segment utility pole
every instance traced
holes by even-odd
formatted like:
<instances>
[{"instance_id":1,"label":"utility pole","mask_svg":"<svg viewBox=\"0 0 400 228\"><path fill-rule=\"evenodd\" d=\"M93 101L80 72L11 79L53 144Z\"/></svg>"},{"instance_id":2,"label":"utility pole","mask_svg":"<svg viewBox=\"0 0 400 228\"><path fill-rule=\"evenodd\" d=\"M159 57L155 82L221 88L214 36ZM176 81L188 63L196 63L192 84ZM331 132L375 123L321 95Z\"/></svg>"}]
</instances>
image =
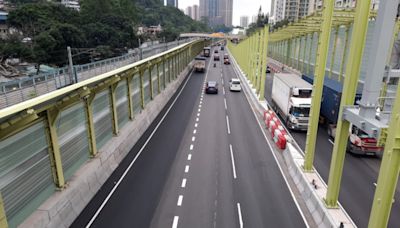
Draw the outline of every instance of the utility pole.
<instances>
[{"instance_id":1,"label":"utility pole","mask_svg":"<svg viewBox=\"0 0 400 228\"><path fill-rule=\"evenodd\" d=\"M68 55L69 65L70 79L72 83L71 84L77 83L78 81L74 73L74 70L72 58L71 50L70 46L67 46L67 51Z\"/></svg>"}]
</instances>

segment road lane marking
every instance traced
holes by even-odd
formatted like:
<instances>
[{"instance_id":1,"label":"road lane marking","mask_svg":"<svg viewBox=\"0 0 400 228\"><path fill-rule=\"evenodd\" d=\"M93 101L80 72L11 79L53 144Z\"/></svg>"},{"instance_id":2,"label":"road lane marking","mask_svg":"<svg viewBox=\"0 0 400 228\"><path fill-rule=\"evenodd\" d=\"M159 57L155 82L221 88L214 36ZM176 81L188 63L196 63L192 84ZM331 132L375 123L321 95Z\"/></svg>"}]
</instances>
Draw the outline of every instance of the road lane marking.
<instances>
[{"instance_id":1,"label":"road lane marking","mask_svg":"<svg viewBox=\"0 0 400 228\"><path fill-rule=\"evenodd\" d=\"M183 188L187 187L186 186L187 179L185 177L182 181L181 187Z\"/></svg>"},{"instance_id":2,"label":"road lane marking","mask_svg":"<svg viewBox=\"0 0 400 228\"><path fill-rule=\"evenodd\" d=\"M192 154L188 154L188 156L187 160L191 160L192 156Z\"/></svg>"},{"instance_id":3,"label":"road lane marking","mask_svg":"<svg viewBox=\"0 0 400 228\"><path fill-rule=\"evenodd\" d=\"M196 118L196 122L200 121L199 120L199 118Z\"/></svg>"},{"instance_id":4,"label":"road lane marking","mask_svg":"<svg viewBox=\"0 0 400 228\"><path fill-rule=\"evenodd\" d=\"M329 142L333 145L334 145L334 142L330 139L328 139Z\"/></svg>"},{"instance_id":5,"label":"road lane marking","mask_svg":"<svg viewBox=\"0 0 400 228\"><path fill-rule=\"evenodd\" d=\"M198 112L201 112L201 109L199 107Z\"/></svg>"},{"instance_id":6,"label":"road lane marking","mask_svg":"<svg viewBox=\"0 0 400 228\"><path fill-rule=\"evenodd\" d=\"M198 126L198 123L195 123L195 128L199 127Z\"/></svg>"},{"instance_id":7,"label":"road lane marking","mask_svg":"<svg viewBox=\"0 0 400 228\"><path fill-rule=\"evenodd\" d=\"M188 173L189 171L189 166L187 164L185 167L185 173Z\"/></svg>"},{"instance_id":8,"label":"road lane marking","mask_svg":"<svg viewBox=\"0 0 400 228\"><path fill-rule=\"evenodd\" d=\"M199 110L202 106L201 103L200 105L199 103Z\"/></svg>"},{"instance_id":9,"label":"road lane marking","mask_svg":"<svg viewBox=\"0 0 400 228\"><path fill-rule=\"evenodd\" d=\"M307 221L303 212L302 211L290 185L289 184L287 179L283 172L281 165L280 165L272 147L269 139L266 135L263 129L262 125L257 117L257 116L256 112L254 108L251 104L251 100L247 94L245 92L244 94L245 96L256 120L263 135L271 151L275 161L286 184L288 188L292 198L307 228L310 227ZM235 68L234 69L234 73L236 74L237 78L239 78L239 74Z\"/></svg>"},{"instance_id":10,"label":"road lane marking","mask_svg":"<svg viewBox=\"0 0 400 228\"><path fill-rule=\"evenodd\" d=\"M172 227L173 228L177 228L178 226L179 216L174 216Z\"/></svg>"},{"instance_id":11,"label":"road lane marking","mask_svg":"<svg viewBox=\"0 0 400 228\"><path fill-rule=\"evenodd\" d=\"M225 96L225 90L223 86L223 93Z\"/></svg>"},{"instance_id":12,"label":"road lane marking","mask_svg":"<svg viewBox=\"0 0 400 228\"><path fill-rule=\"evenodd\" d=\"M231 160L232 164L233 174L234 179L235 179L237 178L236 173L235 162L233 152L232 146L231 144L229 145L230 149Z\"/></svg>"},{"instance_id":13,"label":"road lane marking","mask_svg":"<svg viewBox=\"0 0 400 228\"><path fill-rule=\"evenodd\" d=\"M197 132L196 128L193 132L193 134L196 134Z\"/></svg>"},{"instance_id":14,"label":"road lane marking","mask_svg":"<svg viewBox=\"0 0 400 228\"><path fill-rule=\"evenodd\" d=\"M197 113L198 118L200 115L200 113Z\"/></svg>"},{"instance_id":15,"label":"road lane marking","mask_svg":"<svg viewBox=\"0 0 400 228\"><path fill-rule=\"evenodd\" d=\"M193 143L195 141L195 137L193 135L192 139Z\"/></svg>"},{"instance_id":16,"label":"road lane marking","mask_svg":"<svg viewBox=\"0 0 400 228\"><path fill-rule=\"evenodd\" d=\"M182 195L179 195L177 203L177 206L181 206L182 205L183 197Z\"/></svg>"},{"instance_id":17,"label":"road lane marking","mask_svg":"<svg viewBox=\"0 0 400 228\"><path fill-rule=\"evenodd\" d=\"M193 150L193 144L190 145L190 150Z\"/></svg>"},{"instance_id":18,"label":"road lane marking","mask_svg":"<svg viewBox=\"0 0 400 228\"><path fill-rule=\"evenodd\" d=\"M229 118L226 114L226 117L227 129L229 135L231 133L230 129Z\"/></svg>"},{"instance_id":19,"label":"road lane marking","mask_svg":"<svg viewBox=\"0 0 400 228\"><path fill-rule=\"evenodd\" d=\"M240 204L241 203L237 203L237 208L238 212L239 222L240 228L243 228L243 222L241 209Z\"/></svg>"},{"instance_id":20,"label":"road lane marking","mask_svg":"<svg viewBox=\"0 0 400 228\"><path fill-rule=\"evenodd\" d=\"M107 196L102 203L86 226L86 228L89 228L93 223L96 219L102 210L110 199L113 194L119 186L138 158L144 150L144 149L152 138L155 133L163 122L166 117L180 96L187 84L192 75L191 73L186 79L186 80L179 92L161 119L156 126L139 151L126 169L120 178Z\"/></svg>"},{"instance_id":21,"label":"road lane marking","mask_svg":"<svg viewBox=\"0 0 400 228\"><path fill-rule=\"evenodd\" d=\"M224 104L226 111L227 109L227 105L226 98L224 98Z\"/></svg>"}]
</instances>

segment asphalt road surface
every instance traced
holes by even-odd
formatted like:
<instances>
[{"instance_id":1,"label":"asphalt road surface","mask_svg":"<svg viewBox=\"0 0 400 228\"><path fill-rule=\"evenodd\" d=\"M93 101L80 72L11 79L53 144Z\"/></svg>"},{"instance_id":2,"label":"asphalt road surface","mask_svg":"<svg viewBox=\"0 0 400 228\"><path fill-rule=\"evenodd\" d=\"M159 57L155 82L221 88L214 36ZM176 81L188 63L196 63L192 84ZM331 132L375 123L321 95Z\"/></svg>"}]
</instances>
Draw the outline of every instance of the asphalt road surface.
<instances>
[{"instance_id":1,"label":"asphalt road surface","mask_svg":"<svg viewBox=\"0 0 400 228\"><path fill-rule=\"evenodd\" d=\"M358 156L347 153L346 155L339 198L339 201L356 224L359 227L367 227L375 191L380 165L381 159L377 157L362 156ZM326 183L328 183L329 171L333 147L333 142L328 135L326 129L320 126L318 132L315 155L314 165L317 170ZM398 187L395 196L395 201L393 205L388 227L400 227L400 217L398 216L400 212L400 205L398 201L400 198L400 192ZM301 132L291 131L292 136L303 150L305 149L306 137L306 132ZM265 97L270 104L273 78L273 74L267 74L265 85Z\"/></svg>"},{"instance_id":2,"label":"asphalt road surface","mask_svg":"<svg viewBox=\"0 0 400 228\"><path fill-rule=\"evenodd\" d=\"M149 137L168 107L164 109L147 131L73 224L72 227L84 227L89 224L93 227L225 227L307 227L306 223L283 177L266 140L249 105L243 92L229 92L229 79L236 76L231 65L223 65L222 57L224 52L219 52L221 59L213 68L213 59L208 60L206 73L193 73L188 76L186 85L182 87L182 92L173 103L173 98L167 106L173 105L146 145L142 152L116 190L110 195L111 189ZM215 95L203 94L205 81L216 80L219 84L219 93ZM109 196L107 203L102 202ZM99 211L103 203L104 207Z\"/></svg>"}]
</instances>

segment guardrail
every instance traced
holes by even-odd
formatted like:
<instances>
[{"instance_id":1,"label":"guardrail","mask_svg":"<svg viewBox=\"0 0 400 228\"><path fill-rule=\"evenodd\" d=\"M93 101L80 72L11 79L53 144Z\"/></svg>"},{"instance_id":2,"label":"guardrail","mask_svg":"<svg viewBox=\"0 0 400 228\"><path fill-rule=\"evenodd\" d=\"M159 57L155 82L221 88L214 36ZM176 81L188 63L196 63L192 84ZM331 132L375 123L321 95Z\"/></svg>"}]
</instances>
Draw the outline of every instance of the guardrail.
<instances>
[{"instance_id":1,"label":"guardrail","mask_svg":"<svg viewBox=\"0 0 400 228\"><path fill-rule=\"evenodd\" d=\"M199 40L183 44L170 50L83 81L51 92L0 110L0 227L16 227L57 190L69 189L65 182L70 181L76 171L83 165L98 157L111 153L109 149L102 151L103 146L115 136L119 134L121 129L134 119L141 112L150 112L154 111L150 102L166 89L169 84L175 83L177 77L204 47L204 41ZM150 109L145 109L149 103ZM87 200L85 197L78 201ZM125 146L132 142L125 142Z\"/></svg>"},{"instance_id":2,"label":"guardrail","mask_svg":"<svg viewBox=\"0 0 400 228\"><path fill-rule=\"evenodd\" d=\"M68 67L59 68L50 73L41 74L32 77L15 80L8 82L0 83L0 109L13 105L18 103L64 87L87 79L123 66L136 62L140 60L162 52L175 47L180 44L192 41L194 39L185 39L187 40L176 41L165 43L161 43L142 48L136 48L133 53L131 53L116 57L81 65L74 65L74 77L71 77Z\"/></svg>"}]
</instances>

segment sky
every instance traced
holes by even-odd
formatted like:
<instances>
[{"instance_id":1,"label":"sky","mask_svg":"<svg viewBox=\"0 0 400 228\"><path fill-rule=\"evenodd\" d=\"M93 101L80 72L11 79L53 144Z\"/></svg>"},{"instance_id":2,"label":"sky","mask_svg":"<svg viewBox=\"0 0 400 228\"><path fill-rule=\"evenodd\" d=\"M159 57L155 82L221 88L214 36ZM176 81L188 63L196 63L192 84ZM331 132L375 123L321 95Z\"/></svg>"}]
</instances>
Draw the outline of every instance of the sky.
<instances>
[{"instance_id":1,"label":"sky","mask_svg":"<svg viewBox=\"0 0 400 228\"><path fill-rule=\"evenodd\" d=\"M249 22L250 24L252 19L251 19L253 15L257 15L259 7L261 6L264 13L270 12L270 10L271 0L233 0L233 25L239 25L240 23L240 16L249 16ZM195 4L199 5L199 0L179 0L179 8L183 10L184 10L189 6L191 6Z\"/></svg>"}]
</instances>

